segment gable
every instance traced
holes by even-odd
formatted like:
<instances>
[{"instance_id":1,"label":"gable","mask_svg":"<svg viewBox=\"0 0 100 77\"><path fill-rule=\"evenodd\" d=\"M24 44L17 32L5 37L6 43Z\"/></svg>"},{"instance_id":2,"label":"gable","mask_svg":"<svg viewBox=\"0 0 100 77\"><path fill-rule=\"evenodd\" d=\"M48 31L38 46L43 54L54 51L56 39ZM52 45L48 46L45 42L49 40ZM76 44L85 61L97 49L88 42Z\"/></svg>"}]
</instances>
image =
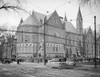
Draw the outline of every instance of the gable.
<instances>
[{"instance_id":1,"label":"gable","mask_svg":"<svg viewBox=\"0 0 100 77\"><path fill-rule=\"evenodd\" d=\"M58 15L56 11L52 13L52 14L47 21L47 24L52 26L60 28L64 28L64 27L61 21L59 16Z\"/></svg>"}]
</instances>

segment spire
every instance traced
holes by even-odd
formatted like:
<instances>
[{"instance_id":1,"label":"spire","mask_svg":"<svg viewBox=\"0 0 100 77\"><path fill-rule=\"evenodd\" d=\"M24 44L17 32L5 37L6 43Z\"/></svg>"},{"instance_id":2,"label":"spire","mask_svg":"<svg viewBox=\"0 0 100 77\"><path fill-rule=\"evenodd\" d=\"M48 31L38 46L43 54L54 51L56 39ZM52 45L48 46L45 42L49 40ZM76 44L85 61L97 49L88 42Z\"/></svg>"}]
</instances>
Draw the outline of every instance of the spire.
<instances>
[{"instance_id":1,"label":"spire","mask_svg":"<svg viewBox=\"0 0 100 77\"><path fill-rule=\"evenodd\" d=\"M82 21L82 16L80 8L80 5L79 7L77 17L77 19L81 19Z\"/></svg>"},{"instance_id":2,"label":"spire","mask_svg":"<svg viewBox=\"0 0 100 77\"><path fill-rule=\"evenodd\" d=\"M65 14L64 21L67 21L66 12Z\"/></svg>"},{"instance_id":3,"label":"spire","mask_svg":"<svg viewBox=\"0 0 100 77\"><path fill-rule=\"evenodd\" d=\"M34 9L32 12L32 15L34 15Z\"/></svg>"},{"instance_id":4,"label":"spire","mask_svg":"<svg viewBox=\"0 0 100 77\"><path fill-rule=\"evenodd\" d=\"M81 12L80 7L79 5L79 8L76 21L76 28L78 32L78 34L82 35L83 33L83 21Z\"/></svg>"},{"instance_id":5,"label":"spire","mask_svg":"<svg viewBox=\"0 0 100 77\"><path fill-rule=\"evenodd\" d=\"M23 19L21 17L20 24L23 22Z\"/></svg>"},{"instance_id":6,"label":"spire","mask_svg":"<svg viewBox=\"0 0 100 77\"><path fill-rule=\"evenodd\" d=\"M46 23L47 19L46 15L44 18L44 23Z\"/></svg>"}]
</instances>

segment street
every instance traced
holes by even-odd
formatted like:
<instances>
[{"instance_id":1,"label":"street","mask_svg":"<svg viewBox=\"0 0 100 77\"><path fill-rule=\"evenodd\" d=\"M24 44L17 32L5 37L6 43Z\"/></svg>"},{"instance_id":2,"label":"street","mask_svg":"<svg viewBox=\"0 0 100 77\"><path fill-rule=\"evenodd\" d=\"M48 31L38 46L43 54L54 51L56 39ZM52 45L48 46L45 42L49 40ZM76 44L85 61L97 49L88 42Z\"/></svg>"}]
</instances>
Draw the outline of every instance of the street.
<instances>
[{"instance_id":1,"label":"street","mask_svg":"<svg viewBox=\"0 0 100 77\"><path fill-rule=\"evenodd\" d=\"M76 69L78 70L74 69L60 69L62 70L58 69L52 69L48 67L44 66L40 64L32 63L22 63L19 65L15 64L17 63L7 64L1 64L0 62L0 77L100 77L99 71L100 72L99 70L98 72L92 71L80 70Z\"/></svg>"}]
</instances>

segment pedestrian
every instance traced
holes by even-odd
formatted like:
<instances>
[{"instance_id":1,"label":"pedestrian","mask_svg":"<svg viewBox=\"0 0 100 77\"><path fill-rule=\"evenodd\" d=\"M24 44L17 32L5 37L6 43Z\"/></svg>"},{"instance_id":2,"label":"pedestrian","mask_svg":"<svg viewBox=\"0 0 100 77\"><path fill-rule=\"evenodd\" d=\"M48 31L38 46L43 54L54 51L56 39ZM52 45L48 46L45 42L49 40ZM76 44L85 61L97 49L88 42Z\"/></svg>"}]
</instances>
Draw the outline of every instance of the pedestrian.
<instances>
[{"instance_id":1,"label":"pedestrian","mask_svg":"<svg viewBox=\"0 0 100 77\"><path fill-rule=\"evenodd\" d=\"M45 62L47 63L48 61L46 58Z\"/></svg>"},{"instance_id":2,"label":"pedestrian","mask_svg":"<svg viewBox=\"0 0 100 77\"><path fill-rule=\"evenodd\" d=\"M67 59L65 57L63 61L66 62Z\"/></svg>"},{"instance_id":3,"label":"pedestrian","mask_svg":"<svg viewBox=\"0 0 100 77\"><path fill-rule=\"evenodd\" d=\"M19 58L17 61L17 64L19 64Z\"/></svg>"}]
</instances>

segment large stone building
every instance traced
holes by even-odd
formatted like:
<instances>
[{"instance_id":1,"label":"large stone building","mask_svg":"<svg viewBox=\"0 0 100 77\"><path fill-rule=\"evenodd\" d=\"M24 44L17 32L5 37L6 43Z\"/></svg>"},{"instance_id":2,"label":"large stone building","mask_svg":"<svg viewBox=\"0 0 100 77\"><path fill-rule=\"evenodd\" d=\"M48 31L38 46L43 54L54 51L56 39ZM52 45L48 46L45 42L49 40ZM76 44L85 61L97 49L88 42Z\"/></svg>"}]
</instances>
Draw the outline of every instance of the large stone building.
<instances>
[{"instance_id":1,"label":"large stone building","mask_svg":"<svg viewBox=\"0 0 100 77\"><path fill-rule=\"evenodd\" d=\"M64 18L60 17L56 11L48 15L46 15L33 11L31 15L25 20L23 22L22 18L19 25L17 28L16 37L17 35L17 54L18 56L29 57L33 57L34 52L35 53L38 53L42 55L44 55L44 34L45 36L46 50L46 56L49 57L64 56L68 57L72 57L73 55L80 56L87 56L92 55L94 54L93 41L93 34L91 28L89 27L88 31L85 31L84 33L83 26L83 21L81 12L79 7L76 22L76 29L72 24L72 23L68 21L66 16L66 14ZM44 25L45 27L45 34L44 33Z\"/></svg>"},{"instance_id":2,"label":"large stone building","mask_svg":"<svg viewBox=\"0 0 100 77\"><path fill-rule=\"evenodd\" d=\"M29 16L26 20L21 23L20 24L17 29L18 32L16 33L17 37L17 53L22 56L33 56L33 53L41 53L43 56L43 43L44 39L43 41L44 37L44 24L45 26L45 32L46 38L45 36L46 46L46 50L47 56L55 56L57 55L64 56L64 52L65 54L64 49L65 40L65 36L66 30L65 32L65 27L61 21L61 20L56 11L51 14L47 16L44 15L40 13L34 11L33 10L32 15ZM44 23L45 21L45 25Z\"/></svg>"}]
</instances>

